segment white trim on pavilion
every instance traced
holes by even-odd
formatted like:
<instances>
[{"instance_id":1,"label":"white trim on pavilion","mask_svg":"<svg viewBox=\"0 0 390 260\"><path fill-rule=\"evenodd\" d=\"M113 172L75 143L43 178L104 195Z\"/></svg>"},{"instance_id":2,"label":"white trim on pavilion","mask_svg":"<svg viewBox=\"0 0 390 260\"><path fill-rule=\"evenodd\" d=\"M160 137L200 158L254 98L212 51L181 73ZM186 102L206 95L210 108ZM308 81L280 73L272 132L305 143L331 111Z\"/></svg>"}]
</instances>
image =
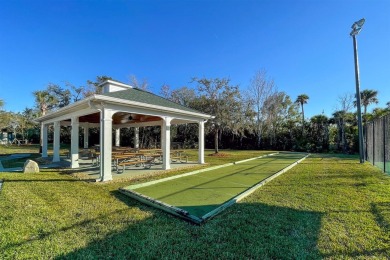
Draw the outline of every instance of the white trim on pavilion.
<instances>
[{"instance_id":1,"label":"white trim on pavilion","mask_svg":"<svg viewBox=\"0 0 390 260\"><path fill-rule=\"evenodd\" d=\"M79 127L83 127L84 131L84 142L83 147L88 149L88 132L90 127L100 127L100 181L107 181L112 180L112 137L113 129L115 129L115 145L120 146L119 139L120 128L127 127L135 127L135 132L134 141L136 147L138 144L138 128L145 126L161 126L161 145L163 156L163 169L170 169L170 145L171 141L170 134L170 127L172 124L195 123L199 124L198 141L198 163L204 164L204 123L213 116L183 107L177 105L171 106L166 106L159 104L151 104L135 100L129 100L105 95L103 94L132 89L131 86L111 80L107 80L101 84L104 93L100 95L96 94L77 102L41 117L36 120L41 123L42 149L42 157L48 157L48 126L54 124L53 149L53 162L60 162L60 125L71 125L71 147L70 152L71 168L79 168L78 158L79 150ZM118 122L114 115L123 115L138 115L140 120L129 122ZM150 92L145 95L153 95Z\"/></svg>"}]
</instances>

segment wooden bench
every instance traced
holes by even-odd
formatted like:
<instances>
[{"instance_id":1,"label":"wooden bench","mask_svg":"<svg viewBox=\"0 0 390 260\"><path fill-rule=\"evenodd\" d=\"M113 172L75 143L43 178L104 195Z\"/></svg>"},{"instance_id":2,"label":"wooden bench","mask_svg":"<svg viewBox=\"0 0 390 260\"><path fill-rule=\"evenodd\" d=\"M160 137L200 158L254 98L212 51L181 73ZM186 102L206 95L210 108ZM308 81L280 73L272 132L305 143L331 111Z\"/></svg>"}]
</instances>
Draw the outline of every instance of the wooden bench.
<instances>
[{"instance_id":1,"label":"wooden bench","mask_svg":"<svg viewBox=\"0 0 390 260\"><path fill-rule=\"evenodd\" d=\"M137 164L144 165L146 169L147 168L146 164L149 163L149 164L152 163L148 160L135 160L131 161L125 160L126 161L119 162L117 165L117 173L119 173L119 167L122 166L123 166L122 172L126 171L125 170L125 167L128 165L139 165ZM149 167L150 169L150 166Z\"/></svg>"},{"instance_id":2,"label":"wooden bench","mask_svg":"<svg viewBox=\"0 0 390 260\"><path fill-rule=\"evenodd\" d=\"M95 164L94 161L95 159L96 163L96 166L99 166L100 164L100 152L92 152L91 157L91 161L93 166Z\"/></svg>"},{"instance_id":3,"label":"wooden bench","mask_svg":"<svg viewBox=\"0 0 390 260\"><path fill-rule=\"evenodd\" d=\"M186 164L188 161L188 156L172 156L171 159L172 162L177 162L175 161L179 160L179 162L183 162L182 159L185 159Z\"/></svg>"},{"instance_id":4,"label":"wooden bench","mask_svg":"<svg viewBox=\"0 0 390 260\"><path fill-rule=\"evenodd\" d=\"M173 151L175 152L171 152L171 156L170 158L172 162L174 162L178 160L180 161L178 162L182 162L182 159L185 159L186 164L188 161L188 156L183 154L184 151Z\"/></svg>"}]
</instances>

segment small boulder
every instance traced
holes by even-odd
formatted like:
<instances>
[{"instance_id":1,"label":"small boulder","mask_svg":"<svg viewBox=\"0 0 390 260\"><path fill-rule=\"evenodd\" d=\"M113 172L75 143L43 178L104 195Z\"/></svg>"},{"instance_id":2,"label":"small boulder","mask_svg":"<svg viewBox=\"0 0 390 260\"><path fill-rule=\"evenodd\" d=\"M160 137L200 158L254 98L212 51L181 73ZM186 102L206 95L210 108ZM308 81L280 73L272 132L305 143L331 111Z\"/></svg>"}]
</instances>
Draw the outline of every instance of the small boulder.
<instances>
[{"instance_id":1,"label":"small boulder","mask_svg":"<svg viewBox=\"0 0 390 260\"><path fill-rule=\"evenodd\" d=\"M24 165L23 172L26 173L39 173L39 167L37 163L37 162L34 161L29 159L29 160L26 161Z\"/></svg>"}]
</instances>

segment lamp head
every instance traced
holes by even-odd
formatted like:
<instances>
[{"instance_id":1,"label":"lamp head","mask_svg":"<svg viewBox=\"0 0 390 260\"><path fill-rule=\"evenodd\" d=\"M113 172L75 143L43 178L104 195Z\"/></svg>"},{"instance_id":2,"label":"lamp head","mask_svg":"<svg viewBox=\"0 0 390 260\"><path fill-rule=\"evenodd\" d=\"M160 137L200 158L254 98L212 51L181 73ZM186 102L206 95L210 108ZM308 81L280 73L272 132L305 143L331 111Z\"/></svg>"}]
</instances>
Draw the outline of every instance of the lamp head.
<instances>
[{"instance_id":1,"label":"lamp head","mask_svg":"<svg viewBox=\"0 0 390 260\"><path fill-rule=\"evenodd\" d=\"M357 35L361 30L365 22L365 19L363 18L353 24L351 28L352 28L352 30L350 34L352 36Z\"/></svg>"},{"instance_id":2,"label":"lamp head","mask_svg":"<svg viewBox=\"0 0 390 260\"><path fill-rule=\"evenodd\" d=\"M362 27L365 22L365 18L363 18L358 21L355 23L360 27Z\"/></svg>"}]
</instances>

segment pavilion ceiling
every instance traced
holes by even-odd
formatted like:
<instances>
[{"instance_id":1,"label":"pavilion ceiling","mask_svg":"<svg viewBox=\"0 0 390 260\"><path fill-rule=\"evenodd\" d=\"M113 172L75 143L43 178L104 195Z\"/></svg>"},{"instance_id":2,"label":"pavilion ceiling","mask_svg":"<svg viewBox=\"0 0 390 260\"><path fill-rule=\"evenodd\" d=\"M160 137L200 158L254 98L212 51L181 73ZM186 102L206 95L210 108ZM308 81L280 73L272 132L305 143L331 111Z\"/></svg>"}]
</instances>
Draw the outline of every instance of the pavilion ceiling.
<instances>
[{"instance_id":1,"label":"pavilion ceiling","mask_svg":"<svg viewBox=\"0 0 390 260\"><path fill-rule=\"evenodd\" d=\"M138 114L123 112L118 112L113 115L113 124L121 124L138 123L159 121L163 120L160 117ZM82 123L99 123L100 121L100 113L98 112L96 113L95 113L79 117L79 122Z\"/></svg>"}]
</instances>

